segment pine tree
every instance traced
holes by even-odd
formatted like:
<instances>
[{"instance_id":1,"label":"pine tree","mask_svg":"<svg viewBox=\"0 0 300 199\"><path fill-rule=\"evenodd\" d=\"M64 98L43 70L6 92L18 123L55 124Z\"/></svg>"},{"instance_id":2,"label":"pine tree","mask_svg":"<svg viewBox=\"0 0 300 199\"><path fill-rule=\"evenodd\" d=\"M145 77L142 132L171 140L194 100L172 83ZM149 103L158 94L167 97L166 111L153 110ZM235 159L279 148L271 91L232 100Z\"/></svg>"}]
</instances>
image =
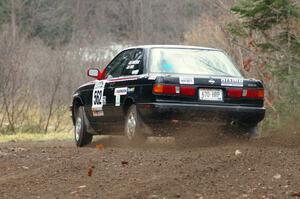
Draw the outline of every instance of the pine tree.
<instances>
[{"instance_id":1,"label":"pine tree","mask_svg":"<svg viewBox=\"0 0 300 199\"><path fill-rule=\"evenodd\" d=\"M271 107L281 124L293 117L298 118L300 108L299 104L300 96L300 89L299 85L300 77L300 14L299 3L292 0L241 0L230 10L239 17L238 21L230 24L229 29L232 34L238 42L247 41L247 47L245 47L247 54L255 62L253 69L259 73L264 81L268 91L267 101ZM249 71L249 62L246 69Z\"/></svg>"}]
</instances>

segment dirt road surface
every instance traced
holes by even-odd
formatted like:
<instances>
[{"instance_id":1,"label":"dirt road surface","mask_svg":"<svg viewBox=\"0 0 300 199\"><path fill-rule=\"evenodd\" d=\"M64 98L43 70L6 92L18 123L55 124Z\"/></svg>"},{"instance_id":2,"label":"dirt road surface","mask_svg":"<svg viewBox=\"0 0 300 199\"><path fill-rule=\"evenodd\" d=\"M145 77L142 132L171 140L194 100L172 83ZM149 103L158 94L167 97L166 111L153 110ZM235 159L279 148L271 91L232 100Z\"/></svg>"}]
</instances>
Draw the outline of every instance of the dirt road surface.
<instances>
[{"instance_id":1,"label":"dirt road surface","mask_svg":"<svg viewBox=\"0 0 300 199\"><path fill-rule=\"evenodd\" d=\"M6 143L0 144L0 198L147 198L151 199L162 198L291 198L298 198L297 194L300 190L300 151L299 136L285 138L273 136L250 141L246 139L222 135L213 137L209 140L201 141L197 144L179 145L171 138L161 139L149 139L144 146L129 146L121 137L99 137L89 146L77 149L72 141L61 141Z\"/></svg>"}]
</instances>

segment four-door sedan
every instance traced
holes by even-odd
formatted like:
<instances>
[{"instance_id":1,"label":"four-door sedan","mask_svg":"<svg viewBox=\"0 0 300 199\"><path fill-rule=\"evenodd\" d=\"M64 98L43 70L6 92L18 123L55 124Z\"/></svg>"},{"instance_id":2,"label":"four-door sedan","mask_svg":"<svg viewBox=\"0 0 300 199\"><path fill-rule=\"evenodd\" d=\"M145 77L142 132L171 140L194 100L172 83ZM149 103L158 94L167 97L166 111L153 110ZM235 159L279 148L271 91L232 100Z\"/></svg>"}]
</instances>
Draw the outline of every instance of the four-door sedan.
<instances>
[{"instance_id":1,"label":"four-door sedan","mask_svg":"<svg viewBox=\"0 0 300 199\"><path fill-rule=\"evenodd\" d=\"M130 141L141 141L147 137L143 130L146 125L152 127L168 127L170 133L178 123L199 122L204 121L213 123L217 121L221 121L227 124L234 123L246 133L257 136L258 132L257 124L263 119L265 114L264 101L264 89L261 81L252 79L245 79L224 52L218 49L184 46L153 45L133 47L123 50L104 68L100 71L94 67L88 70L87 75L96 79L81 86L74 93L71 108L74 127L76 146L83 146L90 143L94 134L111 134L123 132Z\"/></svg>"}]
</instances>

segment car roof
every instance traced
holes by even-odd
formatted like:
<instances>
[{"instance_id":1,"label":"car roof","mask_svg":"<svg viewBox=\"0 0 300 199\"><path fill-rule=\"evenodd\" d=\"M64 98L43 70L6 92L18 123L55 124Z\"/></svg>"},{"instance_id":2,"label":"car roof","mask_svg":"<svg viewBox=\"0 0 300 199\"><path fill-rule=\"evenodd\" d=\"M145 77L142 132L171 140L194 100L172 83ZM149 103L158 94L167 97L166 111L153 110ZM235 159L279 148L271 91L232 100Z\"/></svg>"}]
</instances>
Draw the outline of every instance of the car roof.
<instances>
[{"instance_id":1,"label":"car roof","mask_svg":"<svg viewBox=\"0 0 300 199\"><path fill-rule=\"evenodd\" d=\"M216 50L221 51L220 49L205 47L195 46L179 45L141 45L139 46L134 46L124 49L125 50L140 48L144 49L159 48L173 48L177 49L175 48L182 49L190 49L207 50Z\"/></svg>"}]
</instances>

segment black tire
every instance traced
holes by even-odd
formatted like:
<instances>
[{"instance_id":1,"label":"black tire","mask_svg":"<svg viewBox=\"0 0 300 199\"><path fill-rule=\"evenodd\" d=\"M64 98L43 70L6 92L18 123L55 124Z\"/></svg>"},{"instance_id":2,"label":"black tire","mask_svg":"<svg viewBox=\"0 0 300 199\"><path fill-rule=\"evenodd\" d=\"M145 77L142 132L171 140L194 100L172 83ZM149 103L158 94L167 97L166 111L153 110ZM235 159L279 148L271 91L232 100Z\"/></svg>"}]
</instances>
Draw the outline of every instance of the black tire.
<instances>
[{"instance_id":1,"label":"black tire","mask_svg":"<svg viewBox=\"0 0 300 199\"><path fill-rule=\"evenodd\" d=\"M135 104L132 104L128 109L125 118L125 125L124 132L126 137L130 142L138 144L141 144L145 142L147 137L146 136L143 132L142 123L140 116L138 112Z\"/></svg>"},{"instance_id":2,"label":"black tire","mask_svg":"<svg viewBox=\"0 0 300 199\"><path fill-rule=\"evenodd\" d=\"M81 106L76 110L75 114L75 118L74 133L74 138L76 145L76 146L81 147L91 143L93 136L93 135L87 132L87 128L85 123L84 110L82 106Z\"/></svg>"}]
</instances>

